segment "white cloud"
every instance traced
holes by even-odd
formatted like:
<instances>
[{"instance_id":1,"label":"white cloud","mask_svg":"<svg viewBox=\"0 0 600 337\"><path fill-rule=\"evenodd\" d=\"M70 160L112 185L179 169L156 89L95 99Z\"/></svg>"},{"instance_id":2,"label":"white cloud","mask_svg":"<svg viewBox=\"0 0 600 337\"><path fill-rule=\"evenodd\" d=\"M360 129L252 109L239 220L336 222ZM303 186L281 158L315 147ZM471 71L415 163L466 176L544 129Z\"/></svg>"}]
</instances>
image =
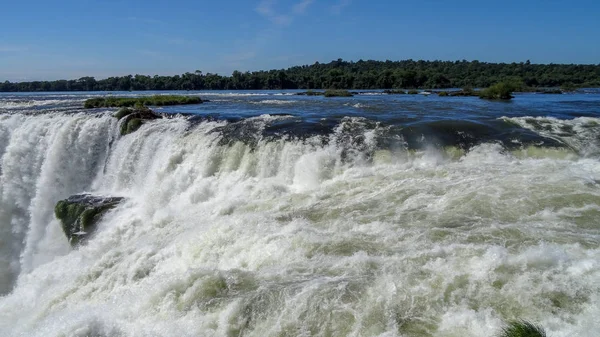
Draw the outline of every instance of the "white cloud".
<instances>
[{"instance_id":1,"label":"white cloud","mask_svg":"<svg viewBox=\"0 0 600 337\"><path fill-rule=\"evenodd\" d=\"M339 15L343 10L346 7L351 4L351 0L339 0L338 3L337 3L331 7L332 14L333 13Z\"/></svg>"},{"instance_id":2,"label":"white cloud","mask_svg":"<svg viewBox=\"0 0 600 337\"><path fill-rule=\"evenodd\" d=\"M302 0L293 6L293 12L296 14L303 14L306 10L314 1L315 0Z\"/></svg>"},{"instance_id":3,"label":"white cloud","mask_svg":"<svg viewBox=\"0 0 600 337\"><path fill-rule=\"evenodd\" d=\"M277 0L262 0L258 5L256 9L257 12L262 15L268 17L274 15L274 11L273 6L275 5L276 1Z\"/></svg>"},{"instance_id":4,"label":"white cloud","mask_svg":"<svg viewBox=\"0 0 600 337\"><path fill-rule=\"evenodd\" d=\"M274 25L265 30L257 32L256 36L245 43L239 48L237 52L223 56L226 60L230 62L230 66L235 67L243 66L245 61L249 61L258 57L265 46L269 44L283 33L285 27L291 25L296 16L304 14L308 8L316 0L298 0L292 7L290 12L282 13L277 10L278 0L261 0L255 9L257 13L272 23Z\"/></svg>"},{"instance_id":5,"label":"white cloud","mask_svg":"<svg viewBox=\"0 0 600 337\"><path fill-rule=\"evenodd\" d=\"M276 0L262 0L256 8L256 12L268 19L274 24L280 26L285 26L290 25L292 21L292 17L282 14L276 12L274 8L277 2Z\"/></svg>"}]
</instances>

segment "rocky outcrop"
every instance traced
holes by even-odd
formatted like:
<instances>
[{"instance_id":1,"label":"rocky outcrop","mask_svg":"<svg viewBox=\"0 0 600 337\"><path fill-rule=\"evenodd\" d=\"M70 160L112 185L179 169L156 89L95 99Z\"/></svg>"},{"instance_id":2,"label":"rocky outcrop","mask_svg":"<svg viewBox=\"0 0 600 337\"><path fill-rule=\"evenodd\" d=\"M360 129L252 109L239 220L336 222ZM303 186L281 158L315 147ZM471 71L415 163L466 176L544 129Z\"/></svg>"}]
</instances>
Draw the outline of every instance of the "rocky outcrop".
<instances>
[{"instance_id":1,"label":"rocky outcrop","mask_svg":"<svg viewBox=\"0 0 600 337\"><path fill-rule=\"evenodd\" d=\"M155 113L146 106L138 106L134 107L128 107L122 108L113 116L121 120L120 131L121 135L126 135L136 131L145 121L157 119L162 118L162 116Z\"/></svg>"},{"instance_id":2,"label":"rocky outcrop","mask_svg":"<svg viewBox=\"0 0 600 337\"><path fill-rule=\"evenodd\" d=\"M58 202L55 207L55 215L62 223L62 228L70 243L74 247L82 243L95 231L97 223L104 213L118 205L124 199L121 197L110 197L96 196L89 194L77 194Z\"/></svg>"},{"instance_id":3,"label":"rocky outcrop","mask_svg":"<svg viewBox=\"0 0 600 337\"><path fill-rule=\"evenodd\" d=\"M406 91L402 90L392 89L387 89L383 91L384 94L393 95L399 95L406 94Z\"/></svg>"}]
</instances>

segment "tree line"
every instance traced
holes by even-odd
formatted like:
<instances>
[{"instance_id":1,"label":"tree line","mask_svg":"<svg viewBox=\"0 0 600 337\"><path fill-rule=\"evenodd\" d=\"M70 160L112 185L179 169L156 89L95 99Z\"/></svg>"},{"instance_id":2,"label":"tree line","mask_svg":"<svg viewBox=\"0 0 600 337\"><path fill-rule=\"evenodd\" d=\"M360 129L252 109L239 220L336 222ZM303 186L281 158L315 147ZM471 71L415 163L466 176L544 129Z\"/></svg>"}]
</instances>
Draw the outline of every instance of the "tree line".
<instances>
[{"instance_id":1,"label":"tree line","mask_svg":"<svg viewBox=\"0 0 600 337\"><path fill-rule=\"evenodd\" d=\"M561 86L582 87L600 87L600 65L560 64L533 64L529 62L511 63L491 63L475 61L416 61L412 60L396 61L346 61L340 59L327 63L315 63L311 65L295 66L287 69L247 72L234 71L230 77L199 71L172 76L162 76L130 75L97 80L93 77L84 77L73 80L16 82L0 82L0 92L71 91L129 91L152 90L249 90L272 89L382 89L405 88L433 89L474 87L485 88L502 81L518 82L527 87L557 87Z\"/></svg>"}]
</instances>

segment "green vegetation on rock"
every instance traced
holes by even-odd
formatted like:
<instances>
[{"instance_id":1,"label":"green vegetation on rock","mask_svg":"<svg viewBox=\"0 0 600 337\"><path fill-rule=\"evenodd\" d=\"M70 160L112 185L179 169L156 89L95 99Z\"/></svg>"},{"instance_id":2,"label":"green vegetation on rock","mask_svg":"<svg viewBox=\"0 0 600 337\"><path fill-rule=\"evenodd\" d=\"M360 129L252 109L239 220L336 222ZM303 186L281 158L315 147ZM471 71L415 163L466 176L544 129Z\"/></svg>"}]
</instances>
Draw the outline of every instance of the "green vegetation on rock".
<instances>
[{"instance_id":1,"label":"green vegetation on rock","mask_svg":"<svg viewBox=\"0 0 600 337\"><path fill-rule=\"evenodd\" d=\"M86 108L119 107L132 107L137 105L150 106L163 106L174 105L197 104L203 103L202 98L195 96L160 95L152 95L154 96L139 97L135 98L131 97L108 97L92 98L85 101L84 106Z\"/></svg>"},{"instance_id":2,"label":"green vegetation on rock","mask_svg":"<svg viewBox=\"0 0 600 337\"><path fill-rule=\"evenodd\" d=\"M140 128L144 121L140 118L131 118L121 124L121 128L120 129L121 135L126 135L136 131Z\"/></svg>"},{"instance_id":3,"label":"green vegetation on rock","mask_svg":"<svg viewBox=\"0 0 600 337\"><path fill-rule=\"evenodd\" d=\"M71 240L75 239L77 242L77 238L73 238L75 232L74 228L76 223L81 215L86 209L85 205L81 205L76 203L71 203L67 200L61 200L56 204L55 209L55 215L57 219L61 220L63 230L65 234L69 239L72 244L76 244Z\"/></svg>"},{"instance_id":4,"label":"green vegetation on rock","mask_svg":"<svg viewBox=\"0 0 600 337\"><path fill-rule=\"evenodd\" d=\"M324 92L324 96L327 97L352 97L353 95L353 94L346 90L327 90Z\"/></svg>"},{"instance_id":5,"label":"green vegetation on rock","mask_svg":"<svg viewBox=\"0 0 600 337\"><path fill-rule=\"evenodd\" d=\"M509 100L513 98L512 94L516 89L513 83L505 82L501 82L489 87L489 88L479 91L479 97L483 99L502 100Z\"/></svg>"},{"instance_id":6,"label":"green vegetation on rock","mask_svg":"<svg viewBox=\"0 0 600 337\"><path fill-rule=\"evenodd\" d=\"M525 321L516 321L508 324L502 331L497 337L547 337L544 329L532 323Z\"/></svg>"},{"instance_id":7,"label":"green vegetation on rock","mask_svg":"<svg viewBox=\"0 0 600 337\"><path fill-rule=\"evenodd\" d=\"M405 94L407 93L403 90L391 89L387 89L383 91L386 94L395 94L393 95L400 94Z\"/></svg>"},{"instance_id":8,"label":"green vegetation on rock","mask_svg":"<svg viewBox=\"0 0 600 337\"><path fill-rule=\"evenodd\" d=\"M419 94L419 91L417 90L409 90L408 93L410 95L414 95Z\"/></svg>"},{"instance_id":9,"label":"green vegetation on rock","mask_svg":"<svg viewBox=\"0 0 600 337\"><path fill-rule=\"evenodd\" d=\"M453 91L449 92L449 96L456 97L469 97L473 96L475 97L479 97L479 92L476 91L472 88L468 86L458 91Z\"/></svg>"},{"instance_id":10,"label":"green vegetation on rock","mask_svg":"<svg viewBox=\"0 0 600 337\"><path fill-rule=\"evenodd\" d=\"M129 115L135 111L134 109L126 107L119 109L117 113L112 116L114 117L120 120L120 119Z\"/></svg>"},{"instance_id":11,"label":"green vegetation on rock","mask_svg":"<svg viewBox=\"0 0 600 337\"><path fill-rule=\"evenodd\" d=\"M105 212L115 207L123 198L117 197L111 197L107 198L92 196L88 194L73 195L67 199L61 200L55 205L55 217L61 221L63 231L72 246L76 246L83 242L96 228L96 223Z\"/></svg>"},{"instance_id":12,"label":"green vegetation on rock","mask_svg":"<svg viewBox=\"0 0 600 337\"><path fill-rule=\"evenodd\" d=\"M449 96L449 93L445 91L441 91L443 92L440 92L439 91L438 96L443 97Z\"/></svg>"},{"instance_id":13,"label":"green vegetation on rock","mask_svg":"<svg viewBox=\"0 0 600 337\"><path fill-rule=\"evenodd\" d=\"M147 107L140 104L136 104L135 108L127 107L122 108L113 116L118 119L123 121L120 122L120 131L121 135L126 135L136 131L141 127L144 122L148 120L152 120L162 118L161 116L155 113Z\"/></svg>"},{"instance_id":14,"label":"green vegetation on rock","mask_svg":"<svg viewBox=\"0 0 600 337\"><path fill-rule=\"evenodd\" d=\"M322 91L318 91L308 90L310 91L303 92L299 92L294 95L307 96L323 96L324 94L324 92Z\"/></svg>"}]
</instances>

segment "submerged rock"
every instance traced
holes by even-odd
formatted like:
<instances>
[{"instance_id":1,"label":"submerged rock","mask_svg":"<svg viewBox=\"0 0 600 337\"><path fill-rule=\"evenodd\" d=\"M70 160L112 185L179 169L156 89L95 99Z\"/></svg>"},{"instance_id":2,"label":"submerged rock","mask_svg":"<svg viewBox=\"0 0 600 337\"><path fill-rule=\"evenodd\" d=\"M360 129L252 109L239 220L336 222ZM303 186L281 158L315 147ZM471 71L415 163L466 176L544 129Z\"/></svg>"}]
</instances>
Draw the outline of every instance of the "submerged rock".
<instances>
[{"instance_id":1,"label":"submerged rock","mask_svg":"<svg viewBox=\"0 0 600 337\"><path fill-rule=\"evenodd\" d=\"M136 131L145 121L150 120L158 119L163 117L150 110L147 106L137 106L132 108L130 107L121 108L114 116L120 120L123 119L120 125L120 131L121 135L126 135Z\"/></svg>"},{"instance_id":2,"label":"submerged rock","mask_svg":"<svg viewBox=\"0 0 600 337\"><path fill-rule=\"evenodd\" d=\"M122 197L110 197L96 196L89 194L78 194L57 202L55 209L55 215L57 219L61 220L63 230L73 248L85 241L95 230L97 222L105 212L113 208L120 203L123 199Z\"/></svg>"}]
</instances>

